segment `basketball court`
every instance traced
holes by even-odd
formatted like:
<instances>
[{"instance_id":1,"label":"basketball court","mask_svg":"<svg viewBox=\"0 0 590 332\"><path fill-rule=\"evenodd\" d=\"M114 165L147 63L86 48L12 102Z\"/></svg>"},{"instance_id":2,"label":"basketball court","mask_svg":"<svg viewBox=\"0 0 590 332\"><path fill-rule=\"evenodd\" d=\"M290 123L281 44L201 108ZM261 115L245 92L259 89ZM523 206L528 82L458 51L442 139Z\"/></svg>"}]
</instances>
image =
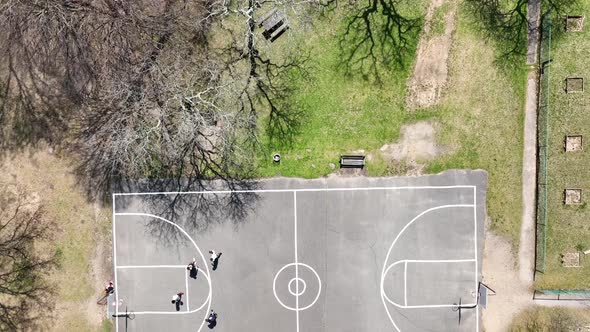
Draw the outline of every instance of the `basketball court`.
<instances>
[{"instance_id":1,"label":"basketball court","mask_svg":"<svg viewBox=\"0 0 590 332\"><path fill-rule=\"evenodd\" d=\"M485 211L487 176L484 171L448 171L437 175L407 178L327 178L314 180L286 179L263 180L252 190L236 190L129 192L113 194L113 230L115 298L110 305L115 313L117 331L231 331L480 331L480 313L478 300ZM208 252L211 248L222 253L217 269L213 272ZM195 258L199 267L197 279L190 278L185 266ZM217 326L209 327L205 320L211 308L218 313ZM178 312L170 298L178 292L184 292L183 304Z\"/></svg>"}]
</instances>

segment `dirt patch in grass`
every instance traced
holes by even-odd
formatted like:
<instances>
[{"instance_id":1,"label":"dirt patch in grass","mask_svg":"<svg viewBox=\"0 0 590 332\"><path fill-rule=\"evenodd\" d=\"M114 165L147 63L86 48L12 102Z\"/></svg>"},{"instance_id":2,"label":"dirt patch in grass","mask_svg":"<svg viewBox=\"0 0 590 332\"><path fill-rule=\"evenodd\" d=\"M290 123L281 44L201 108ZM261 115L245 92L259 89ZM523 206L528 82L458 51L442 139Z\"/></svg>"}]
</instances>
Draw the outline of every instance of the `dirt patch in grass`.
<instances>
[{"instance_id":1,"label":"dirt patch in grass","mask_svg":"<svg viewBox=\"0 0 590 332\"><path fill-rule=\"evenodd\" d=\"M542 307L540 306L530 306L516 316L510 326L509 331L520 332L543 332L566 331L587 331L590 323L590 313L588 310L569 308Z\"/></svg>"},{"instance_id":2,"label":"dirt patch in grass","mask_svg":"<svg viewBox=\"0 0 590 332\"><path fill-rule=\"evenodd\" d=\"M566 92L569 93L575 93L584 92L584 79L580 77L570 77L566 78Z\"/></svg>"},{"instance_id":3,"label":"dirt patch in grass","mask_svg":"<svg viewBox=\"0 0 590 332\"><path fill-rule=\"evenodd\" d=\"M563 254L562 259L562 263L564 267L580 267L580 253L576 251L568 251Z\"/></svg>"},{"instance_id":4,"label":"dirt patch in grass","mask_svg":"<svg viewBox=\"0 0 590 332\"><path fill-rule=\"evenodd\" d=\"M582 202L582 190L580 189L565 189L564 192L564 201L566 205L581 204Z\"/></svg>"},{"instance_id":5,"label":"dirt patch in grass","mask_svg":"<svg viewBox=\"0 0 590 332\"><path fill-rule=\"evenodd\" d=\"M579 32L583 31L584 21L584 16L567 16L566 19L566 31L569 32Z\"/></svg>"},{"instance_id":6,"label":"dirt patch in grass","mask_svg":"<svg viewBox=\"0 0 590 332\"><path fill-rule=\"evenodd\" d=\"M565 149L567 152L582 151L583 147L582 146L582 136L580 135L567 135L565 139Z\"/></svg>"},{"instance_id":7,"label":"dirt patch in grass","mask_svg":"<svg viewBox=\"0 0 590 332\"><path fill-rule=\"evenodd\" d=\"M436 142L437 125L429 121L423 121L405 125L401 127L401 139L396 143L383 145L379 150L383 159L390 162L388 173L397 174L417 175L421 173L424 168L424 162L432 160L445 151L446 149L439 147Z\"/></svg>"},{"instance_id":8,"label":"dirt patch in grass","mask_svg":"<svg viewBox=\"0 0 590 332\"><path fill-rule=\"evenodd\" d=\"M44 205L47 211L47 215L56 225L56 236L55 247L60 253L60 268L47 278L56 288L55 306L52 319L44 323L48 331L84 331L100 329L104 315L105 308L96 305L97 292L104 287L104 281L110 273L110 212L108 208L95 207L92 202L88 202L82 190L77 186L70 161L56 155L50 150L29 150L15 154L6 155L0 163L0 178L22 186L40 198L40 203ZM93 254L96 258L101 263L94 263Z\"/></svg>"},{"instance_id":9,"label":"dirt patch in grass","mask_svg":"<svg viewBox=\"0 0 590 332\"><path fill-rule=\"evenodd\" d=\"M411 110L436 105L447 83L448 77L448 62L452 41L452 36L455 29L455 24L456 4L454 0L433 0L428 8L425 20L425 25L423 34L418 46L417 57L412 77L409 81L408 86L408 93L406 101L407 107Z\"/></svg>"}]
</instances>

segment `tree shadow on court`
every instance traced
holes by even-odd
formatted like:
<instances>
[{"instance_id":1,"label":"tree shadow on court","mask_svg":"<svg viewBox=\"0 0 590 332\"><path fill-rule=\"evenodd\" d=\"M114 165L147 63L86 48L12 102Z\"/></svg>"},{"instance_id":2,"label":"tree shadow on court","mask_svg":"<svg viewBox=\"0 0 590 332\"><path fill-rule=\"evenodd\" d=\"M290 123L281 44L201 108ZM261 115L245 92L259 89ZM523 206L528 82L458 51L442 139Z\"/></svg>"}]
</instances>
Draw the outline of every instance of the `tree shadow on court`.
<instances>
[{"instance_id":1,"label":"tree shadow on court","mask_svg":"<svg viewBox=\"0 0 590 332\"><path fill-rule=\"evenodd\" d=\"M174 179L136 182L118 183L117 192L165 192L170 194L120 196L117 201L117 210L136 203L139 196L141 206L138 212L154 214L178 225L191 234L205 232L213 225L225 223L231 223L236 227L245 220L246 216L253 211L259 199L259 195L250 191L257 189L259 185L256 181L215 180L211 181L199 179L183 178ZM148 232L161 243L168 244L188 241L186 237L175 225L153 219L148 222ZM208 192L201 194L181 194L188 192Z\"/></svg>"}]
</instances>

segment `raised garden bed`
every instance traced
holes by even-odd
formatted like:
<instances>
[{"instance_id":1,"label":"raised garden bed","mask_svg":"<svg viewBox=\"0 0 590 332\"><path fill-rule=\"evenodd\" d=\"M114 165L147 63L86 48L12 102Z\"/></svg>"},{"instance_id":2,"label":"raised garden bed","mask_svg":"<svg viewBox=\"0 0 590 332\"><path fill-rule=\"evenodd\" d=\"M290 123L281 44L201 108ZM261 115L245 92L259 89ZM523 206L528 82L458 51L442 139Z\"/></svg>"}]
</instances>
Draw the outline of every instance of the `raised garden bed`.
<instances>
[{"instance_id":1,"label":"raised garden bed","mask_svg":"<svg viewBox=\"0 0 590 332\"><path fill-rule=\"evenodd\" d=\"M564 192L564 203L567 205L575 205L582 204L582 189L565 189Z\"/></svg>"},{"instance_id":2,"label":"raised garden bed","mask_svg":"<svg viewBox=\"0 0 590 332\"><path fill-rule=\"evenodd\" d=\"M582 135L566 135L565 138L564 143L565 151L568 152L582 151L583 147L583 144Z\"/></svg>"}]
</instances>

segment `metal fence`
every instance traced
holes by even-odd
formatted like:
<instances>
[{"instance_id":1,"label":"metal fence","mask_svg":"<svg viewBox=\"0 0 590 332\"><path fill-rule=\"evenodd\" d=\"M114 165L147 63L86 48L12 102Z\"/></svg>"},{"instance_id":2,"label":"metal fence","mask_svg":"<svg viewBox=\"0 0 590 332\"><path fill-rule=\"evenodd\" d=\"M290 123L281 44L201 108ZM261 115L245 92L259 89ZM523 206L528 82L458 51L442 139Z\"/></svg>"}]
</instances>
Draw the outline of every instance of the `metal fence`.
<instances>
[{"instance_id":1,"label":"metal fence","mask_svg":"<svg viewBox=\"0 0 590 332\"><path fill-rule=\"evenodd\" d=\"M567 290L545 289L535 290L533 296L533 300L548 300L581 301L590 301L590 290Z\"/></svg>"},{"instance_id":2,"label":"metal fence","mask_svg":"<svg viewBox=\"0 0 590 332\"><path fill-rule=\"evenodd\" d=\"M550 84L551 42L551 35L552 23L549 15L541 22L541 39L539 61L539 66L540 78L537 133L538 160L537 177L537 196L536 231L536 253L535 268L537 272L545 272L546 241L547 233L547 205L548 183L548 164L547 166L549 143Z\"/></svg>"}]
</instances>

